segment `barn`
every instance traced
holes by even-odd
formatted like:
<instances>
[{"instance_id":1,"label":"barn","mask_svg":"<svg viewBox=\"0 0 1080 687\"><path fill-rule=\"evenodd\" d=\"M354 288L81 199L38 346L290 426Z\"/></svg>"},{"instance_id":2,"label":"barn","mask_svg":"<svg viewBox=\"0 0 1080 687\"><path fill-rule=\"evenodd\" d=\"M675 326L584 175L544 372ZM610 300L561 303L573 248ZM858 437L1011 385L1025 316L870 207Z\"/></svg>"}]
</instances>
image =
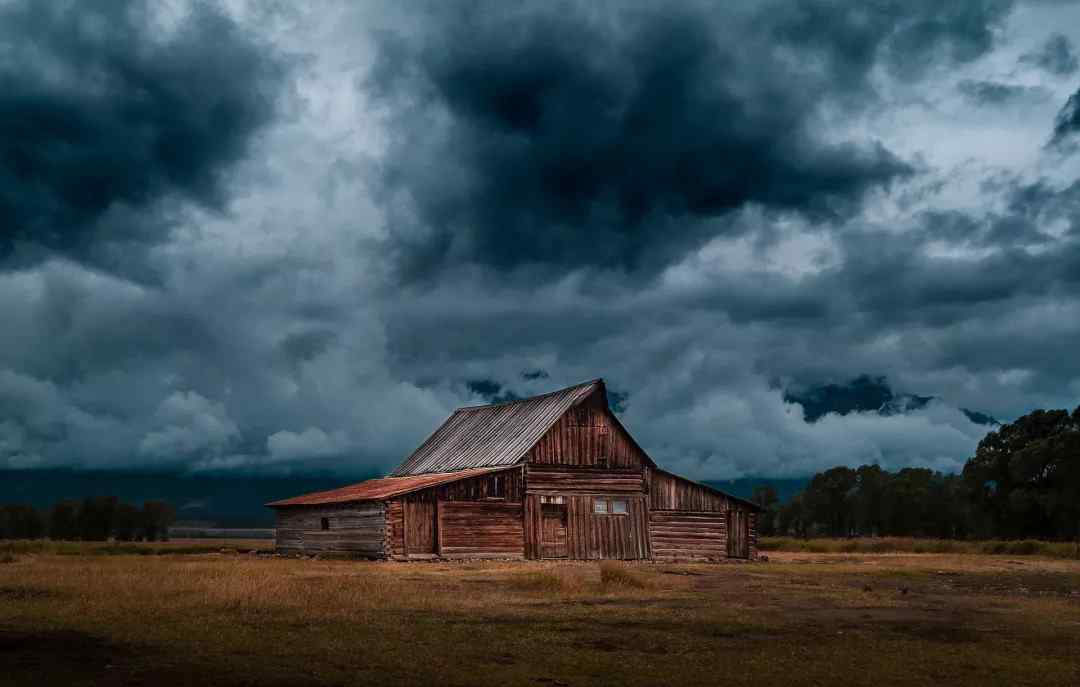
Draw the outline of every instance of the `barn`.
<instances>
[{"instance_id":1,"label":"barn","mask_svg":"<svg viewBox=\"0 0 1080 687\"><path fill-rule=\"evenodd\" d=\"M516 401L457 409L419 448L386 477L331 490L270 502L277 515L276 548L281 553L345 552L364 557L399 560L444 558L597 559L644 559L674 561L712 561L725 558L755 557L757 505L661 469L630 435L610 409L604 381L599 379L546 394Z\"/></svg>"}]
</instances>

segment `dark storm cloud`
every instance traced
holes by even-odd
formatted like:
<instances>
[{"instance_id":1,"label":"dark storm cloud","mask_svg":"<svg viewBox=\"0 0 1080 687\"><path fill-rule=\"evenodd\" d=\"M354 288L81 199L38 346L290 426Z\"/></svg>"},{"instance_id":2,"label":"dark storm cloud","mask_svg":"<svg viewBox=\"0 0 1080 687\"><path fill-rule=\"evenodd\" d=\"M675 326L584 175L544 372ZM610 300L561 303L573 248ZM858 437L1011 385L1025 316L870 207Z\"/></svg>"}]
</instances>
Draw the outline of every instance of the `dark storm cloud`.
<instances>
[{"instance_id":1,"label":"dark storm cloud","mask_svg":"<svg viewBox=\"0 0 1080 687\"><path fill-rule=\"evenodd\" d=\"M210 206L222 205L222 170L245 154L254 133L272 118L277 90L284 74L283 64L218 10L206 3L196 3L176 27L164 28L155 13L157 3L129 0L113 2L13 2L0 7L0 43L4 45L0 76L0 258L21 246L80 255L97 239L157 239L162 221L130 214L174 194Z\"/></svg>"},{"instance_id":2,"label":"dark storm cloud","mask_svg":"<svg viewBox=\"0 0 1080 687\"><path fill-rule=\"evenodd\" d=\"M605 13L572 2L509 10L500 3L468 4L434 14L413 34L381 36L379 61L368 83L369 91L387 110L396 132L376 183L394 243L411 274L428 273L455 258L508 269L526 264L628 268L663 265L721 230L726 212L750 205L822 219L849 216L867 192L913 172L913 168L874 139L828 139L818 114L825 103L857 109L874 97L867 75L879 61L908 79L916 77L929 55L943 63L975 59L991 46L991 28L1008 7L1004 2L968 3L945 10L937 3L880 2L876 12L830 2L764 4L743 10L687 7Z\"/></svg>"},{"instance_id":3,"label":"dark storm cloud","mask_svg":"<svg viewBox=\"0 0 1080 687\"><path fill-rule=\"evenodd\" d=\"M1052 74L1060 76L1067 76L1075 73L1080 67L1080 61L1071 42L1068 37L1057 32L1051 36L1038 51L1027 53L1021 56L1020 62L1038 67Z\"/></svg>"},{"instance_id":4,"label":"dark storm cloud","mask_svg":"<svg viewBox=\"0 0 1080 687\"><path fill-rule=\"evenodd\" d=\"M1077 135L1080 131L1080 89L1067 100L1056 119L1050 145L1058 147L1072 147L1075 143Z\"/></svg>"},{"instance_id":5,"label":"dark storm cloud","mask_svg":"<svg viewBox=\"0 0 1080 687\"><path fill-rule=\"evenodd\" d=\"M1045 95L1046 91L1040 87L1024 86L984 80L963 80L956 86L960 93L975 104L982 105L1002 105L1020 102Z\"/></svg>"}]
</instances>

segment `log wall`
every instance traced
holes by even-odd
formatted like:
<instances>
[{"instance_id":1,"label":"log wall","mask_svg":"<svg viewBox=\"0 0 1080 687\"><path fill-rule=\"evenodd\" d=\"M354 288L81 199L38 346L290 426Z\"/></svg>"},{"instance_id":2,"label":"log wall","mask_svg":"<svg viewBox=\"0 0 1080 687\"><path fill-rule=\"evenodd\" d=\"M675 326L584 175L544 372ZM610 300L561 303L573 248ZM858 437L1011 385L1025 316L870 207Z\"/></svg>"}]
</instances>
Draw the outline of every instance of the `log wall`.
<instances>
[{"instance_id":1,"label":"log wall","mask_svg":"<svg viewBox=\"0 0 1080 687\"><path fill-rule=\"evenodd\" d=\"M306 553L339 552L374 558L384 558L387 552L385 547L386 521L383 502L283 507L277 509L276 549L283 553ZM329 529L322 530L322 518L329 520Z\"/></svg>"},{"instance_id":2,"label":"log wall","mask_svg":"<svg viewBox=\"0 0 1080 687\"><path fill-rule=\"evenodd\" d=\"M448 501L439 503L439 554L445 558L523 558L524 546L523 507L521 503L493 501Z\"/></svg>"},{"instance_id":3,"label":"log wall","mask_svg":"<svg viewBox=\"0 0 1080 687\"><path fill-rule=\"evenodd\" d=\"M607 469L592 467L569 467L557 465L528 465L526 475L528 492L573 493L605 493L624 492L643 493L645 489L642 470Z\"/></svg>"},{"instance_id":4,"label":"log wall","mask_svg":"<svg viewBox=\"0 0 1080 687\"><path fill-rule=\"evenodd\" d=\"M656 560L675 561L711 561L727 558L726 512L654 511L650 511L649 531L653 556Z\"/></svg>"}]
</instances>

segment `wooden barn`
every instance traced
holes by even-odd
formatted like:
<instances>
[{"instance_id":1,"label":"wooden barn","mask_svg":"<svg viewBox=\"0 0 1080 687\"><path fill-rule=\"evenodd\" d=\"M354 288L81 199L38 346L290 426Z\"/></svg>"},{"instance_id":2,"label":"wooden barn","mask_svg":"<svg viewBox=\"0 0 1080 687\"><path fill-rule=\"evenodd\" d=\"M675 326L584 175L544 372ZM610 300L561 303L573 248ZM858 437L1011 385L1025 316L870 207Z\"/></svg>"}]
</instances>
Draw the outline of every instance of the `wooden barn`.
<instances>
[{"instance_id":1,"label":"wooden barn","mask_svg":"<svg viewBox=\"0 0 1080 687\"><path fill-rule=\"evenodd\" d=\"M437 558L632 559L699 561L755 557L757 505L660 469L631 436L610 409L602 379L514 402L457 409L418 449L385 478L268 503L277 513L276 547L282 553L347 552L371 558L408 559Z\"/></svg>"}]
</instances>

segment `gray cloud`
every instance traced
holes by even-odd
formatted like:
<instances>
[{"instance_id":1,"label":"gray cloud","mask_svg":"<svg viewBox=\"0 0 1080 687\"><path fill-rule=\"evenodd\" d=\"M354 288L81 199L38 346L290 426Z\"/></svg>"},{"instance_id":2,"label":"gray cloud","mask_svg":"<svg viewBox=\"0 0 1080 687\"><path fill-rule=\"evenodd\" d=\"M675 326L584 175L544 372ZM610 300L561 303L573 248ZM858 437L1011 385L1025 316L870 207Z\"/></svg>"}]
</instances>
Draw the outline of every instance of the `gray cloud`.
<instances>
[{"instance_id":1,"label":"gray cloud","mask_svg":"<svg viewBox=\"0 0 1080 687\"><path fill-rule=\"evenodd\" d=\"M851 215L867 192L913 173L913 168L872 137L827 137L820 116L823 108L857 109L875 97L868 74L879 63L908 79L917 78L929 59L967 63L991 49L993 28L1008 3L973 3L945 11L934 3L887 3L870 15L836 3L803 2L707 11L690 4L658 11L604 12L571 3L514 10L483 3L430 14L418 30L380 37L380 54L367 88L396 124L388 155L378 168L377 191L388 212L391 237L410 275L424 274L450 261L472 261L505 269L531 264L562 266L658 267L730 228L722 217L749 204L824 220Z\"/></svg>"},{"instance_id":2,"label":"gray cloud","mask_svg":"<svg viewBox=\"0 0 1080 687\"><path fill-rule=\"evenodd\" d=\"M0 247L0 258L18 248L31 256L39 248L75 255L101 250L102 241L160 241L169 225L167 217L133 213L175 196L220 208L226 201L221 181L224 169L244 155L255 132L272 119L285 64L219 10L207 3L194 3L176 25L166 28L155 4L140 1L34 3L19 0L0 8L0 40L5 47L0 69Z\"/></svg>"},{"instance_id":3,"label":"gray cloud","mask_svg":"<svg viewBox=\"0 0 1080 687\"><path fill-rule=\"evenodd\" d=\"M1046 70L1026 70L1021 94L994 108L956 91L960 83L1005 85L997 69L1046 37L1045 27L1018 26L1004 3L811 2L678 5L662 14L644 4L507 7L480 3L456 20L445 10L343 3L266 17L257 9L195 4L184 21L153 12L155 31L125 37L146 18L123 12L98 42L82 40L86 64L126 64L117 46L138 46L137 74L173 74L165 65L238 54L238 69L197 87L256 116L234 133L196 126L183 134L200 146L222 140L222 152L200 156L201 180L151 166L146 182L124 181L103 209L71 210L60 180L94 175L43 156L37 179L53 200L28 216L54 233L15 237L34 258L0 266L0 466L73 466L370 475L395 465L457 406L528 395L604 375L626 425L659 462L700 478L800 474L847 461L957 469L986 430L965 408L1006 420L1035 407L1073 407L1079 390L1080 187L1072 158L1045 147L1063 84ZM917 394L889 413L861 406L825 414L791 391L844 385L861 374L887 378L892 395ZM73 91L108 141L129 130L178 131L174 126L120 116L129 91L101 95L87 84ZM271 104L284 79L295 79L295 110L278 117ZM190 20L208 16L226 47L201 46ZM72 48L51 37L36 43L68 74ZM245 70L260 75L252 92L236 84ZM307 51L282 78L280 57ZM143 242L137 252L115 247L132 236ZM52 17L48 10L18 5L23 15ZM91 4L90 17L116 10Z\"/></svg>"},{"instance_id":4,"label":"gray cloud","mask_svg":"<svg viewBox=\"0 0 1080 687\"><path fill-rule=\"evenodd\" d=\"M1066 76L1074 74L1080 67L1080 61L1071 40L1066 36L1060 33L1055 33L1049 37L1038 51L1023 54L1020 58L1021 64L1030 64L1057 76Z\"/></svg>"}]
</instances>

